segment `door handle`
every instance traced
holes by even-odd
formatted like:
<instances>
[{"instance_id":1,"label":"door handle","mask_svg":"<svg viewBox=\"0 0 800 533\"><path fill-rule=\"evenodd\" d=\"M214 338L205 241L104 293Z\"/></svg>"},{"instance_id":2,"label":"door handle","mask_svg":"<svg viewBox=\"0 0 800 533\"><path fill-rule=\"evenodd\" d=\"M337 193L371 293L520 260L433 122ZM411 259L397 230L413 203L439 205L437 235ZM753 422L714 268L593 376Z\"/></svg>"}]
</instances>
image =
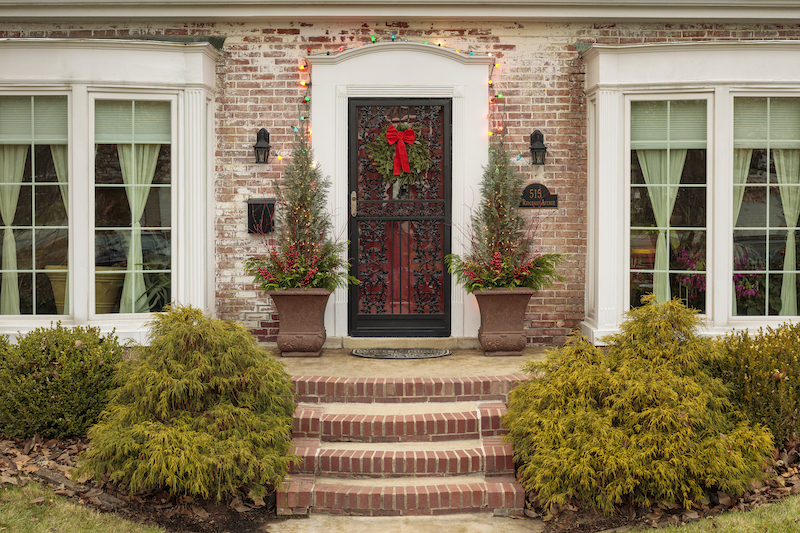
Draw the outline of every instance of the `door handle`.
<instances>
[{"instance_id":1,"label":"door handle","mask_svg":"<svg viewBox=\"0 0 800 533\"><path fill-rule=\"evenodd\" d=\"M350 195L350 205L351 217L356 217L357 215L357 193L356 191L352 191Z\"/></svg>"}]
</instances>

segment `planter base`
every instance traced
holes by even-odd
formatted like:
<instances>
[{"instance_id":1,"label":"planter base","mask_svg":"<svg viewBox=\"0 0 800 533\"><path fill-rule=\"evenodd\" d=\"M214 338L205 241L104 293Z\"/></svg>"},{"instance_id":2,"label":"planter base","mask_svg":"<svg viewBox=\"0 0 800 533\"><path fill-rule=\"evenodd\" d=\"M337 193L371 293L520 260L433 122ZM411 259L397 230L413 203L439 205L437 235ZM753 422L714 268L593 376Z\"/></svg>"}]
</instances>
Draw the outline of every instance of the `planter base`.
<instances>
[{"instance_id":1,"label":"planter base","mask_svg":"<svg viewBox=\"0 0 800 533\"><path fill-rule=\"evenodd\" d=\"M527 343L527 339L524 329L524 318L528 303L535 290L525 287L518 287L513 289L501 288L474 291L480 310L481 322L478 337L485 356L522 356Z\"/></svg>"},{"instance_id":2,"label":"planter base","mask_svg":"<svg viewBox=\"0 0 800 533\"><path fill-rule=\"evenodd\" d=\"M319 357L326 338L326 333L324 325L324 313L331 291L324 289L283 289L266 292L273 300L277 309L279 322L279 331L277 337L277 344L282 357Z\"/></svg>"}]
</instances>

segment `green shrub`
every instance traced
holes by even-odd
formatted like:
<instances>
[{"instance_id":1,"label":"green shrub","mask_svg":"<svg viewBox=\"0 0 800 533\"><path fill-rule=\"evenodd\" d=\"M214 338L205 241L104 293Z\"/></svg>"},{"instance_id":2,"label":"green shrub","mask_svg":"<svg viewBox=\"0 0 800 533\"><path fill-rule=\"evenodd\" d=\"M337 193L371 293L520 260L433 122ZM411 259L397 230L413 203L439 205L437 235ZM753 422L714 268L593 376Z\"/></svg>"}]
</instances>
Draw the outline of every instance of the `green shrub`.
<instances>
[{"instance_id":1,"label":"green shrub","mask_svg":"<svg viewBox=\"0 0 800 533\"><path fill-rule=\"evenodd\" d=\"M647 305L630 311L620 333L604 339L609 346L601 350L582 338L549 353L545 363L529 362L523 370L536 376L513 390L504 423L510 432L506 438L513 444L523 486L537 495L540 503L549 508L573 501L609 512L618 504L648 505L655 500L690 505L708 491L742 492L751 480L759 478L766 459L773 446L769 432L742 419L730 403L726 386L707 371L707 362L718 357L715 341L695 335L700 320L676 300L658 305L649 299Z\"/></svg>"},{"instance_id":2,"label":"green shrub","mask_svg":"<svg viewBox=\"0 0 800 533\"><path fill-rule=\"evenodd\" d=\"M290 454L292 421L295 406L290 379L281 364L270 357L243 326L206 317L198 309L173 305L152 320L148 346L139 348L139 357L122 365L118 377L119 385L101 419L89 432L92 445L83 455L80 471L98 477L108 475L111 481L126 487L133 493L156 488L167 488L171 493L220 499L246 484L260 496L273 484L279 483L287 473L290 461L297 458Z\"/></svg>"},{"instance_id":3,"label":"green shrub","mask_svg":"<svg viewBox=\"0 0 800 533\"><path fill-rule=\"evenodd\" d=\"M775 329L767 328L752 336L746 331L736 332L720 340L723 356L715 367L716 374L731 386L732 399L749 418L770 428L778 444L800 438L798 417L800 413L800 324L785 324Z\"/></svg>"},{"instance_id":4,"label":"green shrub","mask_svg":"<svg viewBox=\"0 0 800 533\"><path fill-rule=\"evenodd\" d=\"M108 399L108 391L112 389L115 366L122 358L123 350L113 333L102 337L98 328L64 328L59 321L54 327L40 328L18 337L16 345L9 345L7 337L2 342L0 361L0 432L12 437L29 438L37 433L46 438L64 438L84 435L88 427L96 422Z\"/></svg>"}]
</instances>

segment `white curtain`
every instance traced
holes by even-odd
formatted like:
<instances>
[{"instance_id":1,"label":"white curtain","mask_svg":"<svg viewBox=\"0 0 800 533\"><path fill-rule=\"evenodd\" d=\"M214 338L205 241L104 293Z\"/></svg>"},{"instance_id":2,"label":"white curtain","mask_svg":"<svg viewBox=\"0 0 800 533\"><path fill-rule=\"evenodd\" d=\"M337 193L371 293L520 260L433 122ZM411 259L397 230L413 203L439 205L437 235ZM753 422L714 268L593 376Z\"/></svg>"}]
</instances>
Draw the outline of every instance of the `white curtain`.
<instances>
[{"instance_id":1,"label":"white curtain","mask_svg":"<svg viewBox=\"0 0 800 533\"><path fill-rule=\"evenodd\" d=\"M781 295L782 306L779 314L783 316L790 316L797 315L797 300L796 273L788 271L797 269L795 235L800 207L800 149L774 149L773 154L777 176L780 186L780 193L786 224L788 229L785 249Z\"/></svg>"},{"instance_id":2,"label":"white curtain","mask_svg":"<svg viewBox=\"0 0 800 533\"><path fill-rule=\"evenodd\" d=\"M735 229L742 203L745 190L744 184L746 183L752 159L752 149L742 149L736 148L734 151L734 165L733 214L733 225ZM735 282L732 283L734 287L732 297L732 313L735 317L738 313L735 285Z\"/></svg>"},{"instance_id":3,"label":"white curtain","mask_svg":"<svg viewBox=\"0 0 800 533\"><path fill-rule=\"evenodd\" d=\"M117 147L120 161L123 179L133 222L132 230L127 259L127 270L140 270L142 266L141 226L139 222L143 215L154 175L161 144L137 144L133 145L119 144ZM141 298L146 292L143 272L126 272L120 303L120 313L136 313L149 311L146 298Z\"/></svg>"},{"instance_id":4,"label":"white curtain","mask_svg":"<svg viewBox=\"0 0 800 533\"><path fill-rule=\"evenodd\" d=\"M50 145L52 157L61 195L62 202L66 213L69 214L68 201L68 145ZM69 276L67 273L64 294L63 310L69 315Z\"/></svg>"},{"instance_id":5,"label":"white curtain","mask_svg":"<svg viewBox=\"0 0 800 533\"><path fill-rule=\"evenodd\" d=\"M666 231L676 199L678 190L677 186L682 173L687 153L687 149L653 149L641 150L636 151L645 181L655 217L656 224L659 228L656 245L653 285L653 292L658 302L670 301L671 297L669 278L669 252Z\"/></svg>"},{"instance_id":6,"label":"white curtain","mask_svg":"<svg viewBox=\"0 0 800 533\"><path fill-rule=\"evenodd\" d=\"M12 226L15 215L22 182L26 158L29 145L0 145L0 201L0 215L5 226L2 256L2 283L0 287L0 314L7 315L20 315L20 302L17 269L17 249Z\"/></svg>"}]
</instances>

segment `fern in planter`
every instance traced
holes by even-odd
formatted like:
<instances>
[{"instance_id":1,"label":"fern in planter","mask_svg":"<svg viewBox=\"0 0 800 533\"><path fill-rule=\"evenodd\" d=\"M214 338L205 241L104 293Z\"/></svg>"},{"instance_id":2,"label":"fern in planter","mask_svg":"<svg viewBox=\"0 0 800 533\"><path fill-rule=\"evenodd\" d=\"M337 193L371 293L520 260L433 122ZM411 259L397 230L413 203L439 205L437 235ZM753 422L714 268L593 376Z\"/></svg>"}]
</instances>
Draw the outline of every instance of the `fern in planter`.
<instances>
[{"instance_id":1,"label":"fern in planter","mask_svg":"<svg viewBox=\"0 0 800 533\"><path fill-rule=\"evenodd\" d=\"M116 389L98 424L88 431L93 446L83 454L80 470L97 478L105 476L135 493L156 488L166 488L172 493L219 499L246 484L259 496L285 477L294 455L290 454L292 417L295 407L290 379L282 365L267 355L243 326L206 317L198 310L190 307L172 306L164 313L156 315L150 325L149 345L138 349L139 358L121 365Z\"/></svg>"}]
</instances>

